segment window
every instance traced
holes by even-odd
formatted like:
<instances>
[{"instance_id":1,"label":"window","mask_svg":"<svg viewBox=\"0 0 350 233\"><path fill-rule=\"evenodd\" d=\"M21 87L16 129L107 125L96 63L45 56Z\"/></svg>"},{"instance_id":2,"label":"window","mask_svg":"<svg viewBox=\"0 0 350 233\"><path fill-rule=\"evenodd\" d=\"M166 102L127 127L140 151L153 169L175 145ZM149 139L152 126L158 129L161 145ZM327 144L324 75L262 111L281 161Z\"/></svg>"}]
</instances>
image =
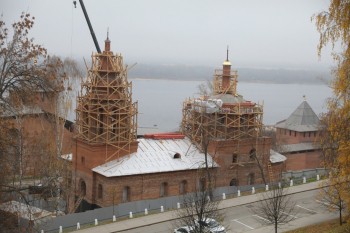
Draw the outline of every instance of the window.
<instances>
[{"instance_id":1,"label":"window","mask_svg":"<svg viewBox=\"0 0 350 233\"><path fill-rule=\"evenodd\" d=\"M232 163L237 163L238 161L238 156L235 152L232 157Z\"/></svg>"},{"instance_id":2,"label":"window","mask_svg":"<svg viewBox=\"0 0 350 233\"><path fill-rule=\"evenodd\" d=\"M188 193L187 192L187 182L188 181L184 180L182 181L181 181L179 189L179 193L182 194Z\"/></svg>"},{"instance_id":3,"label":"window","mask_svg":"<svg viewBox=\"0 0 350 233\"><path fill-rule=\"evenodd\" d=\"M314 137L316 137L316 130L314 133Z\"/></svg>"},{"instance_id":4,"label":"window","mask_svg":"<svg viewBox=\"0 0 350 233\"><path fill-rule=\"evenodd\" d=\"M179 153L175 153L173 157L174 159L178 159L182 157L181 156Z\"/></svg>"},{"instance_id":5,"label":"window","mask_svg":"<svg viewBox=\"0 0 350 233\"><path fill-rule=\"evenodd\" d=\"M81 158L81 164L85 165L85 157L83 155Z\"/></svg>"},{"instance_id":6,"label":"window","mask_svg":"<svg viewBox=\"0 0 350 233\"><path fill-rule=\"evenodd\" d=\"M80 194L83 196L87 195L86 194L86 183L82 180L81 179L80 186Z\"/></svg>"},{"instance_id":7,"label":"window","mask_svg":"<svg viewBox=\"0 0 350 233\"><path fill-rule=\"evenodd\" d=\"M233 178L230 182L230 186L238 186L238 180L235 178Z\"/></svg>"},{"instance_id":8,"label":"window","mask_svg":"<svg viewBox=\"0 0 350 233\"><path fill-rule=\"evenodd\" d=\"M294 131L294 135L296 138L296 131Z\"/></svg>"},{"instance_id":9,"label":"window","mask_svg":"<svg viewBox=\"0 0 350 233\"><path fill-rule=\"evenodd\" d=\"M256 149L254 148L250 150L249 154L249 158L250 160L254 160L256 156Z\"/></svg>"},{"instance_id":10,"label":"window","mask_svg":"<svg viewBox=\"0 0 350 233\"><path fill-rule=\"evenodd\" d=\"M304 139L306 136L306 132L304 132L303 135Z\"/></svg>"},{"instance_id":11,"label":"window","mask_svg":"<svg viewBox=\"0 0 350 233\"><path fill-rule=\"evenodd\" d=\"M309 137L311 137L311 132L309 132Z\"/></svg>"},{"instance_id":12,"label":"window","mask_svg":"<svg viewBox=\"0 0 350 233\"><path fill-rule=\"evenodd\" d=\"M164 197L168 195L168 184L165 182L163 182L160 187L160 197Z\"/></svg>"},{"instance_id":13,"label":"window","mask_svg":"<svg viewBox=\"0 0 350 233\"><path fill-rule=\"evenodd\" d=\"M130 201L130 188L131 187L127 186L123 188L122 198L122 202L126 202Z\"/></svg>"},{"instance_id":14,"label":"window","mask_svg":"<svg viewBox=\"0 0 350 233\"><path fill-rule=\"evenodd\" d=\"M199 191L201 191L201 192L205 191L206 187L206 179L205 178L201 178L199 181Z\"/></svg>"},{"instance_id":15,"label":"window","mask_svg":"<svg viewBox=\"0 0 350 233\"><path fill-rule=\"evenodd\" d=\"M291 136L291 132L293 131L289 130L289 136Z\"/></svg>"},{"instance_id":16,"label":"window","mask_svg":"<svg viewBox=\"0 0 350 233\"><path fill-rule=\"evenodd\" d=\"M102 196L103 192L103 188L101 184L99 184L98 187L98 198L102 199L102 198L103 194Z\"/></svg>"},{"instance_id":17,"label":"window","mask_svg":"<svg viewBox=\"0 0 350 233\"><path fill-rule=\"evenodd\" d=\"M255 182L255 177L254 173L250 173L248 176L248 180L247 184L249 185L253 185Z\"/></svg>"}]
</instances>

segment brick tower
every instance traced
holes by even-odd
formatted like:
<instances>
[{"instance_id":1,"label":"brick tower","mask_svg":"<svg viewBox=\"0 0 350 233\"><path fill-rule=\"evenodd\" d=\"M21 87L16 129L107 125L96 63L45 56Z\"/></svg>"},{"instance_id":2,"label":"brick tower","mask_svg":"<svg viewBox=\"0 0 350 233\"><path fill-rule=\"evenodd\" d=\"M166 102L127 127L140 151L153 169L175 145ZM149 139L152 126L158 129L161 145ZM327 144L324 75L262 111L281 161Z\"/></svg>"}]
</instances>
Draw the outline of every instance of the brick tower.
<instances>
[{"instance_id":1,"label":"brick tower","mask_svg":"<svg viewBox=\"0 0 350 233\"><path fill-rule=\"evenodd\" d=\"M182 131L199 148L203 151L207 150L214 158L214 159L220 166L217 176L221 178L217 180L217 186L224 186L230 184L231 186L244 185L252 185L256 183L265 183L273 179L272 175L269 175L268 167L270 154L271 139L262 136L262 130L263 106L259 104L246 100L242 96L237 93L237 81L238 75L236 70L231 70L231 64L228 58L228 49L226 59L223 63L222 69L216 69L214 74L213 83L213 89L211 95L185 101L183 106Z\"/></svg>"},{"instance_id":2,"label":"brick tower","mask_svg":"<svg viewBox=\"0 0 350 233\"><path fill-rule=\"evenodd\" d=\"M82 83L80 96L78 96L76 114L76 120L77 130L75 148L73 151L73 163L76 186L76 194L91 204L95 203L96 189L95 178L92 169L109 161L117 159L137 151L137 103L132 103L132 83L127 81L127 67L123 65L123 57L119 54L114 54L110 49L110 41L107 35L105 42L105 48L103 52L92 55L92 65L88 72L88 76L86 81Z\"/></svg>"}]
</instances>

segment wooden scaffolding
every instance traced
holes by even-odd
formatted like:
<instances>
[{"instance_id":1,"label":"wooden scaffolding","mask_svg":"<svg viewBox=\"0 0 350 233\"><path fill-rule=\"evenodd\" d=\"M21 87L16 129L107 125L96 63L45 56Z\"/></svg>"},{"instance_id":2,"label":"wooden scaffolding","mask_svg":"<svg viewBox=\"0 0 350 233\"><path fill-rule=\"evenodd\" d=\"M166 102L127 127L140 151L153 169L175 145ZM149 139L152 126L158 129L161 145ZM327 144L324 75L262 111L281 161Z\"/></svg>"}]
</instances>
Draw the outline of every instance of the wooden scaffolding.
<instances>
[{"instance_id":1,"label":"wooden scaffolding","mask_svg":"<svg viewBox=\"0 0 350 233\"><path fill-rule=\"evenodd\" d=\"M263 106L249 101L245 101L242 96L238 95L236 90L237 82L237 71L232 71L226 67L224 62L224 70L215 70L213 84L213 95L210 97L207 96L195 99L188 99L183 104L181 129L184 134L192 140L198 147L202 149L203 140L237 140L249 138L256 138L261 136L263 122ZM222 102L214 101L219 98Z\"/></svg>"},{"instance_id":2,"label":"wooden scaffolding","mask_svg":"<svg viewBox=\"0 0 350 233\"><path fill-rule=\"evenodd\" d=\"M92 65L88 72L88 76L86 81L82 83L80 95L79 93L76 112L77 118L77 139L89 144L105 144L113 147L113 154L106 157L106 161L122 151L125 152L130 152L130 147L132 142L136 141L137 133L137 102L132 103L132 83L127 81L127 67L123 65L123 57L119 54L114 54L109 51L109 43L105 52L92 55Z\"/></svg>"}]
</instances>

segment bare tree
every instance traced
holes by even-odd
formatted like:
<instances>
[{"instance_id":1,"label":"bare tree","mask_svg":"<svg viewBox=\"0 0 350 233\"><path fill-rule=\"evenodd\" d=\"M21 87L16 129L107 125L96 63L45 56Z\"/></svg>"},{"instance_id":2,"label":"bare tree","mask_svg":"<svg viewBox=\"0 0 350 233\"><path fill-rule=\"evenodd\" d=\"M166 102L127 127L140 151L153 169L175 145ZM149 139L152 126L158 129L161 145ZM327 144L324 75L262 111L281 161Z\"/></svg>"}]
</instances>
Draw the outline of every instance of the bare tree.
<instances>
[{"instance_id":1,"label":"bare tree","mask_svg":"<svg viewBox=\"0 0 350 233\"><path fill-rule=\"evenodd\" d=\"M278 231L278 227L289 222L295 218L295 213L294 209L295 203L291 200L291 196L287 194L286 189L282 186L276 186L271 188L271 190L263 193L262 192L260 200L253 209L253 213L261 217L262 222L265 224L274 224L275 233L279 232Z\"/></svg>"},{"instance_id":2,"label":"bare tree","mask_svg":"<svg viewBox=\"0 0 350 233\"><path fill-rule=\"evenodd\" d=\"M200 233L207 232L208 228L203 224L199 224L205 222L209 219L214 219L217 221L221 221L223 217L219 212L218 207L220 201L214 199L210 197L212 192L210 186L205 183L205 179L207 172L201 168L198 172L197 180L198 182L193 193L188 193L183 195L182 200L182 208L178 209L176 212L178 219L176 223L176 227L183 226L187 226L191 229L193 233Z\"/></svg>"}]
</instances>

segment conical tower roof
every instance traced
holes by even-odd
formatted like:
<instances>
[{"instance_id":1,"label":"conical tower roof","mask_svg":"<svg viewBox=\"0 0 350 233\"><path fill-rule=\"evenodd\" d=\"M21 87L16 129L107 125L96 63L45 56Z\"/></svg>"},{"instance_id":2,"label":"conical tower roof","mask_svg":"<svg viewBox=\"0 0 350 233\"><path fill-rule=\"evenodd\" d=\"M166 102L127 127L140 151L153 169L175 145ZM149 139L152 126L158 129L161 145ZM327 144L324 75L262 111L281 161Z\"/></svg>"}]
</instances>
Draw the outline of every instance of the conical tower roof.
<instances>
[{"instance_id":1,"label":"conical tower roof","mask_svg":"<svg viewBox=\"0 0 350 233\"><path fill-rule=\"evenodd\" d=\"M285 120L277 123L276 126L278 128L282 128L300 132L315 131L317 131L319 126L319 122L320 122L318 117L313 110L306 100L304 100L290 116Z\"/></svg>"}]
</instances>

